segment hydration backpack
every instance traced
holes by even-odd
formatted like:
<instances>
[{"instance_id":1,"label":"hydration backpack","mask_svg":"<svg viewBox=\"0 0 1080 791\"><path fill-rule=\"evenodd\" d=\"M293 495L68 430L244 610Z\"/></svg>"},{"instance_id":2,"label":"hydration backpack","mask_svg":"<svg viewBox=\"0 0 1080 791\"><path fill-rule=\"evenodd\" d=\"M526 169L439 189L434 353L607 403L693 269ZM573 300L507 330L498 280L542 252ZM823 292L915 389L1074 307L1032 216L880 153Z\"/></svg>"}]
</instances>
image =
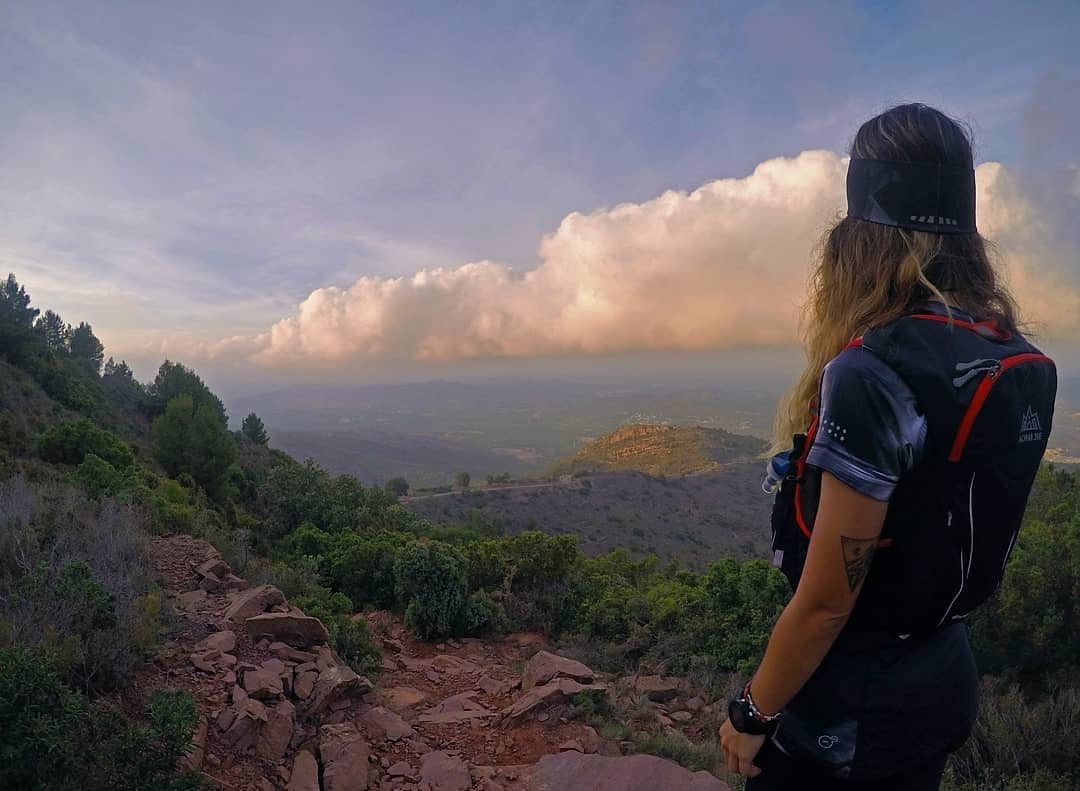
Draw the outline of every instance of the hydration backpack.
<instances>
[{"instance_id":1,"label":"hydration backpack","mask_svg":"<svg viewBox=\"0 0 1080 791\"><path fill-rule=\"evenodd\" d=\"M853 630L887 630L897 634L925 633L962 619L993 593L1003 576L1051 430L1057 383L1054 362L1018 334L997 328L992 322L965 322L931 314L915 314L873 330L853 343L878 356L911 388L928 424L926 443L920 463L903 476L890 502L878 549L847 627ZM801 575L817 509L821 472L805 463L819 426L816 419L805 435L795 436L790 468L777 494L772 517L774 562L785 573L794 591Z\"/></svg>"}]
</instances>

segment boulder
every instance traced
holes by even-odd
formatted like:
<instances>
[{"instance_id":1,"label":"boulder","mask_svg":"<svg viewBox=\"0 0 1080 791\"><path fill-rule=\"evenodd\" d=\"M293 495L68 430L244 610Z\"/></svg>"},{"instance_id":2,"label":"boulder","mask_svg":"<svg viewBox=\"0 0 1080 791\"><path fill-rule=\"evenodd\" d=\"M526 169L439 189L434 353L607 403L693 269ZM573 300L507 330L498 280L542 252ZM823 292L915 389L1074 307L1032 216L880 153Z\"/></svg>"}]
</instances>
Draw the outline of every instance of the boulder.
<instances>
[{"instance_id":1,"label":"boulder","mask_svg":"<svg viewBox=\"0 0 1080 791\"><path fill-rule=\"evenodd\" d=\"M678 789L682 791L730 791L730 787L706 771L691 772L673 762L656 756L640 754L621 757L607 757L599 755L587 755L573 750L543 756L537 764L528 787L529 791L608 791L615 789L622 791L656 791L660 789Z\"/></svg>"},{"instance_id":2,"label":"boulder","mask_svg":"<svg viewBox=\"0 0 1080 791\"><path fill-rule=\"evenodd\" d=\"M259 729L256 742L256 752L265 759L272 761L278 761L284 757L292 738L295 725L295 707L289 701L284 700L268 710L268 718L266 723Z\"/></svg>"},{"instance_id":3,"label":"boulder","mask_svg":"<svg viewBox=\"0 0 1080 791\"><path fill-rule=\"evenodd\" d=\"M460 758L453 757L441 751L433 751L421 756L420 787L426 791L469 791L472 783L468 767Z\"/></svg>"},{"instance_id":4,"label":"boulder","mask_svg":"<svg viewBox=\"0 0 1080 791\"><path fill-rule=\"evenodd\" d=\"M219 557L215 557L207 560L197 566L195 570L199 577L205 577L209 575L219 578L224 577L231 573L231 569L227 563Z\"/></svg>"},{"instance_id":5,"label":"boulder","mask_svg":"<svg viewBox=\"0 0 1080 791\"><path fill-rule=\"evenodd\" d=\"M316 671L308 671L301 673L297 673L294 680L293 686L293 690L295 697L301 700L307 700L311 695L319 675Z\"/></svg>"},{"instance_id":6,"label":"boulder","mask_svg":"<svg viewBox=\"0 0 1080 791\"><path fill-rule=\"evenodd\" d=\"M476 691L467 691L447 698L424 711L418 718L420 722L438 724L465 722L471 720L486 718L495 715L493 711L475 701Z\"/></svg>"},{"instance_id":7,"label":"boulder","mask_svg":"<svg viewBox=\"0 0 1080 791\"><path fill-rule=\"evenodd\" d=\"M315 663L318 658L315 654L298 650L283 642L272 642L268 649L280 659L287 661L295 662L301 665L308 663Z\"/></svg>"},{"instance_id":8,"label":"boulder","mask_svg":"<svg viewBox=\"0 0 1080 791\"><path fill-rule=\"evenodd\" d=\"M262 669L279 675L285 671L287 667L283 661L277 658L271 658L263 661L259 667Z\"/></svg>"},{"instance_id":9,"label":"boulder","mask_svg":"<svg viewBox=\"0 0 1080 791\"><path fill-rule=\"evenodd\" d=\"M226 620L241 623L252 617L265 612L273 606L285 603L285 598L282 592L274 586L262 585L237 592L232 598L232 602L225 613Z\"/></svg>"},{"instance_id":10,"label":"boulder","mask_svg":"<svg viewBox=\"0 0 1080 791\"><path fill-rule=\"evenodd\" d=\"M606 692L607 688L604 684L581 684L569 678L560 678L553 681L534 687L520 697L509 706L501 711L499 717L501 721L516 719L539 707L546 707L561 702L570 696L587 691L601 691Z\"/></svg>"},{"instance_id":11,"label":"boulder","mask_svg":"<svg viewBox=\"0 0 1080 791\"><path fill-rule=\"evenodd\" d=\"M244 690L250 697L264 700L281 697L283 693L283 686L280 676L272 671L261 669L257 670L249 670L244 673L243 680Z\"/></svg>"},{"instance_id":12,"label":"boulder","mask_svg":"<svg viewBox=\"0 0 1080 791\"><path fill-rule=\"evenodd\" d=\"M334 665L320 672L311 694L307 700L304 712L306 717L315 718L328 711L340 701L356 699L372 690L373 686L367 678L359 676L350 668L344 665Z\"/></svg>"},{"instance_id":13,"label":"boulder","mask_svg":"<svg viewBox=\"0 0 1080 791\"><path fill-rule=\"evenodd\" d=\"M351 723L324 725L319 728L319 750L323 766L323 791L365 791L368 787L368 764L370 752L368 744Z\"/></svg>"},{"instance_id":14,"label":"boulder","mask_svg":"<svg viewBox=\"0 0 1080 791\"><path fill-rule=\"evenodd\" d=\"M680 690L680 680L676 678L667 678L657 675L640 676L636 679L634 688L638 695L645 695L654 702L666 702L676 698Z\"/></svg>"},{"instance_id":15,"label":"boulder","mask_svg":"<svg viewBox=\"0 0 1080 791\"><path fill-rule=\"evenodd\" d=\"M221 578L227 590L242 590L247 588L248 584L246 580L231 573Z\"/></svg>"},{"instance_id":16,"label":"boulder","mask_svg":"<svg viewBox=\"0 0 1080 791\"><path fill-rule=\"evenodd\" d=\"M216 673L216 663L220 659L222 655L220 651L215 649L193 654L189 657L192 665L202 672L211 673Z\"/></svg>"},{"instance_id":17,"label":"boulder","mask_svg":"<svg viewBox=\"0 0 1080 791\"><path fill-rule=\"evenodd\" d=\"M493 697L500 697L508 694L516 686L518 682L511 680L499 680L485 675L478 680L476 685L478 689Z\"/></svg>"},{"instance_id":18,"label":"boulder","mask_svg":"<svg viewBox=\"0 0 1080 791\"><path fill-rule=\"evenodd\" d=\"M214 574L206 574L199 582L199 587L209 593L217 594L225 591L225 583Z\"/></svg>"},{"instance_id":19,"label":"boulder","mask_svg":"<svg viewBox=\"0 0 1080 791\"><path fill-rule=\"evenodd\" d=\"M216 650L222 653L230 653L236 648L236 636L234 632L229 630L214 633L203 640L196 646L204 650Z\"/></svg>"},{"instance_id":20,"label":"boulder","mask_svg":"<svg viewBox=\"0 0 1080 791\"><path fill-rule=\"evenodd\" d=\"M317 760L309 750L302 750L296 754L286 791L320 791Z\"/></svg>"},{"instance_id":21,"label":"boulder","mask_svg":"<svg viewBox=\"0 0 1080 791\"><path fill-rule=\"evenodd\" d=\"M236 715L227 730L222 734L221 741L227 746L242 750L254 746L260 726L268 721L268 714L264 705L258 701L248 697L236 707Z\"/></svg>"},{"instance_id":22,"label":"boulder","mask_svg":"<svg viewBox=\"0 0 1080 791\"><path fill-rule=\"evenodd\" d=\"M687 700L684 705L687 710L694 713L701 711L705 707L705 702L700 696L694 696Z\"/></svg>"},{"instance_id":23,"label":"boulder","mask_svg":"<svg viewBox=\"0 0 1080 791\"><path fill-rule=\"evenodd\" d=\"M373 738L397 742L404 738L409 738L416 735L415 730L399 716L395 713L377 705L365 711L360 715L360 720Z\"/></svg>"},{"instance_id":24,"label":"boulder","mask_svg":"<svg viewBox=\"0 0 1080 791\"><path fill-rule=\"evenodd\" d=\"M263 613L246 619L245 623L249 634L256 641L262 638L268 638L275 642L282 642L292 646L301 648L326 643L329 638L327 630L318 619L304 615L298 615L294 613Z\"/></svg>"},{"instance_id":25,"label":"boulder","mask_svg":"<svg viewBox=\"0 0 1080 791\"><path fill-rule=\"evenodd\" d=\"M598 752L603 741L595 729L590 726L585 726L582 734L579 739L585 753L590 754Z\"/></svg>"},{"instance_id":26,"label":"boulder","mask_svg":"<svg viewBox=\"0 0 1080 791\"><path fill-rule=\"evenodd\" d=\"M382 691L381 695L386 705L394 709L400 710L409 708L418 705L426 700L426 694L418 689L408 686L396 686Z\"/></svg>"},{"instance_id":27,"label":"boulder","mask_svg":"<svg viewBox=\"0 0 1080 791\"><path fill-rule=\"evenodd\" d=\"M200 589L196 590L178 594L177 599L180 607L184 609L191 610L196 609L207 601L207 591Z\"/></svg>"},{"instance_id":28,"label":"boulder","mask_svg":"<svg viewBox=\"0 0 1080 791\"><path fill-rule=\"evenodd\" d=\"M557 678L569 678L582 683L589 683L594 679L595 675L592 670L580 662L545 651L540 651L527 662L521 676L521 688L526 691Z\"/></svg>"}]
</instances>

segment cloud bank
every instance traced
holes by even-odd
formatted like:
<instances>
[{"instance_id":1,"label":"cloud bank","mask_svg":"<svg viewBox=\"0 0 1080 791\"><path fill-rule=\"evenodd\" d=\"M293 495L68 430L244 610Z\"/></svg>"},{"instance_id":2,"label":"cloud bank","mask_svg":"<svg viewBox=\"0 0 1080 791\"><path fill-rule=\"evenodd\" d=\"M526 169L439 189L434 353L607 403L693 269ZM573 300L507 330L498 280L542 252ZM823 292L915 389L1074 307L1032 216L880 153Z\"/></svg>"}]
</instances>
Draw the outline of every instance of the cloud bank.
<instances>
[{"instance_id":1,"label":"cloud bank","mask_svg":"<svg viewBox=\"0 0 1080 791\"><path fill-rule=\"evenodd\" d=\"M748 177L716 180L688 193L669 191L650 201L566 216L555 231L541 240L538 267L521 274L498 262L479 261L452 268L428 268L408 277L363 277L347 288L327 287L314 290L295 311L259 336L191 346L189 350L213 359L240 354L266 366L325 366L391 360L446 360L553 355L593 355L662 350L697 351L794 343L814 244L843 208L846 159L827 151L806 151L795 157L763 161ZM1052 247L1053 234L1003 165L988 162L977 169L979 228L998 244L1005 273L1025 312L1045 332L1073 336L1080 320L1080 294L1073 281L1074 259Z\"/></svg>"}]
</instances>

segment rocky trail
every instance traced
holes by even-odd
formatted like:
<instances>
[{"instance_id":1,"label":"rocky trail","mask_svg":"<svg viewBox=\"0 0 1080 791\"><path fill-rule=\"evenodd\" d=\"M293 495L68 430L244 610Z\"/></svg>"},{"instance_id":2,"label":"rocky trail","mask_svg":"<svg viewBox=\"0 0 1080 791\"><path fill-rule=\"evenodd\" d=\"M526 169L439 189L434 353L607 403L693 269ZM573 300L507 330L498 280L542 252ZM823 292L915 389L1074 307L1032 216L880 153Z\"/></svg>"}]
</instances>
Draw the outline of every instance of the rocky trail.
<instances>
[{"instance_id":1,"label":"rocky trail","mask_svg":"<svg viewBox=\"0 0 1080 791\"><path fill-rule=\"evenodd\" d=\"M665 789L726 791L728 786L707 772L691 772L670 761L647 755L623 755L629 744L603 739L592 727L570 717L570 697L587 690L646 709L659 727L700 733L710 708L701 698L686 698L679 680L648 676L606 681L580 662L554 654L538 634L517 634L496 642L466 639L433 644L415 640L396 618L383 612L368 616L369 629L382 646L382 669L371 680L354 672L326 645L327 632L320 622L289 606L281 592L270 586L253 587L234 575L211 544L188 536L153 538L151 554L174 615L174 630L157 660L137 672L126 702L133 708L154 688L182 688L193 693L201 716L194 744L186 760L219 788L241 791L362 791L366 789L414 791L658 791Z\"/></svg>"}]
</instances>

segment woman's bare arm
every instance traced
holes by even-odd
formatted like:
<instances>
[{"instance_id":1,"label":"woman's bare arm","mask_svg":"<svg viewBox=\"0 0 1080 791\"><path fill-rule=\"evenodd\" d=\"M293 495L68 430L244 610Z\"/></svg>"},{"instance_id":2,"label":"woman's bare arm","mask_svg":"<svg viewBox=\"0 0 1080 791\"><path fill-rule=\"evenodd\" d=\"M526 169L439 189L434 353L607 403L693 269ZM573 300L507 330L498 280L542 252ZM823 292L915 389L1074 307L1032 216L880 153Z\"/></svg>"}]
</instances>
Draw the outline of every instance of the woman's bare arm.
<instances>
[{"instance_id":1,"label":"woman's bare arm","mask_svg":"<svg viewBox=\"0 0 1080 791\"><path fill-rule=\"evenodd\" d=\"M871 563L884 522L888 504L858 493L825 471L822 476L820 501L806 561L797 590L775 625L763 660L750 685L754 701L761 711L771 714L783 708L803 686L821 663L850 616Z\"/></svg>"}]
</instances>

